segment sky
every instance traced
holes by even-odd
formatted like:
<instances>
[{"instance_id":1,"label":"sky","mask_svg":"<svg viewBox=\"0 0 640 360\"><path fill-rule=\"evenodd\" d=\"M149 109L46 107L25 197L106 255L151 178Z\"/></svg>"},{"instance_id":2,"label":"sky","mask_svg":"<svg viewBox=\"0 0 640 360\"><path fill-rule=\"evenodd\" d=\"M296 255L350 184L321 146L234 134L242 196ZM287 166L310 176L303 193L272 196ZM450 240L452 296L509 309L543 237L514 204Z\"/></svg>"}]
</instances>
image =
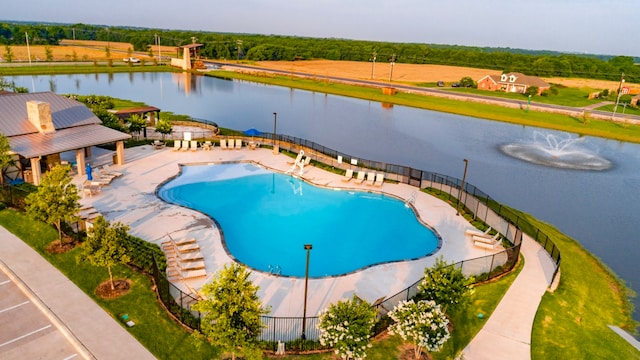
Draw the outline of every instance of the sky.
<instances>
[{"instance_id":1,"label":"sky","mask_svg":"<svg viewBox=\"0 0 640 360\"><path fill-rule=\"evenodd\" d=\"M172 1L168 0L0 0L0 20L72 23L113 26L135 26L153 28L238 33L286 35L325 38L336 38L394 42L518 48L524 49L611 55L640 56L640 45L638 27L640 11L637 0L387 0L234 0L225 1L205 0Z\"/></svg>"}]
</instances>

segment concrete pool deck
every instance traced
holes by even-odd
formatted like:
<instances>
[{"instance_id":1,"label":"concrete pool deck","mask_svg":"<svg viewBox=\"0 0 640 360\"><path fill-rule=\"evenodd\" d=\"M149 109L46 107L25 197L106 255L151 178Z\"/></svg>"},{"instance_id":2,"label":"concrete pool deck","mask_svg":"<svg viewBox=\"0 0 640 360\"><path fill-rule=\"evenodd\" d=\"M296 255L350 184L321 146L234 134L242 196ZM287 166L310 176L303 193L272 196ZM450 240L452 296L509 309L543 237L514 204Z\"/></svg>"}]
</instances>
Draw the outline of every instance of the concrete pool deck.
<instances>
[{"instance_id":1,"label":"concrete pool deck","mask_svg":"<svg viewBox=\"0 0 640 360\"><path fill-rule=\"evenodd\" d=\"M110 221L119 221L130 226L132 234L152 243L160 244L172 238L176 240L195 238L205 261L207 276L173 283L187 293L209 282L217 270L222 269L224 265L233 261L224 249L219 232L214 221L202 213L167 203L155 196L156 187L179 172L179 164L224 162L229 161L251 161L264 167L284 172L291 168L291 158L282 154L275 155L268 149L223 150L216 148L211 151L176 151L172 149L154 150L152 146L143 146L126 150L127 164L112 168L124 174L94 196L81 198L82 205L91 205ZM425 267L432 265L436 257L442 255L447 261L452 262L481 257L502 250L498 249L491 250L474 247L471 240L465 237L464 231L473 227L455 212L451 206L408 185L385 183L382 188L343 182L341 175L333 174L312 166L306 166L304 170L303 179L320 186L384 192L406 200L415 195L414 206L423 221L436 230L443 239L441 248L435 255L416 260L375 266L344 276L309 280L307 310L307 316L315 316L330 304L351 296L354 292L361 298L373 303L377 299L393 295L405 289L420 279ZM304 279L283 277L253 271L252 280L260 289L259 294L264 304L271 307L270 316L285 317L301 317L303 313ZM110 154L99 155L94 152L92 163L97 166L111 161ZM86 177L75 176L74 183L80 186ZM305 257L305 250L300 248L301 259ZM313 266L313 251L311 251L311 266Z\"/></svg>"}]
</instances>

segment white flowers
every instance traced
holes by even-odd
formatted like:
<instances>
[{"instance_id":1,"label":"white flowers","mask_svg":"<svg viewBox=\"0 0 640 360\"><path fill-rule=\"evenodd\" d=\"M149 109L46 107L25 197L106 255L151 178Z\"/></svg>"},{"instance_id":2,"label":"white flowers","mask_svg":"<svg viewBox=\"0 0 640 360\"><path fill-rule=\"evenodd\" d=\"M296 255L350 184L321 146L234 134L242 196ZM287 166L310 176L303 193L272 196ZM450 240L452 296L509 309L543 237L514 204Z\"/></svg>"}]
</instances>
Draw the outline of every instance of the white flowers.
<instances>
[{"instance_id":1,"label":"white flowers","mask_svg":"<svg viewBox=\"0 0 640 360\"><path fill-rule=\"evenodd\" d=\"M334 347L334 353L345 359L349 359L360 360L366 357L366 349L370 347L369 338L371 334L371 330L375 322L375 310L366 302L359 299L354 295L353 299L349 300L341 301L336 304L331 304L320 316L318 327L320 331L320 343L324 346Z\"/></svg>"},{"instance_id":2,"label":"white flowers","mask_svg":"<svg viewBox=\"0 0 640 360\"><path fill-rule=\"evenodd\" d=\"M439 351L444 343L449 339L450 335L448 328L448 320L437 304L433 301L418 301L416 304L413 300L400 302L388 315L396 322L388 328L390 334L398 334L403 340L408 341L414 344L416 355L420 354L422 347L431 352Z\"/></svg>"}]
</instances>

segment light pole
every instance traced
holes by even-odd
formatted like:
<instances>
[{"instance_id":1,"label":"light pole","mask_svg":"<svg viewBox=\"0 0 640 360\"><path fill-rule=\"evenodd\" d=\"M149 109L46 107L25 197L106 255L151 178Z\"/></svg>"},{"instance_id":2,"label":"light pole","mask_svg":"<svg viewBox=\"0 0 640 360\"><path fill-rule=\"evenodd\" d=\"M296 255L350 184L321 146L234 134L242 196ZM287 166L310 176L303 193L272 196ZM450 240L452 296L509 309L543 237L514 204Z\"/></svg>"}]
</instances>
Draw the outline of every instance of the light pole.
<instances>
[{"instance_id":1,"label":"light pole","mask_svg":"<svg viewBox=\"0 0 640 360\"><path fill-rule=\"evenodd\" d=\"M373 51L371 60L372 62L372 67L371 78L373 81L374 77L375 62L377 58L377 53Z\"/></svg>"},{"instance_id":2,"label":"light pole","mask_svg":"<svg viewBox=\"0 0 640 360\"><path fill-rule=\"evenodd\" d=\"M622 73L617 96L616 104L615 104L612 118L615 118L615 116L619 102L622 92L622 88L625 81L624 76L625 76L624 73Z\"/></svg>"},{"instance_id":3,"label":"light pole","mask_svg":"<svg viewBox=\"0 0 640 360\"><path fill-rule=\"evenodd\" d=\"M276 131L277 123L277 113L275 112L273 112L274 118L274 122L273 141L273 153L276 154L280 151L276 147L276 139L277 135Z\"/></svg>"},{"instance_id":4,"label":"light pole","mask_svg":"<svg viewBox=\"0 0 640 360\"><path fill-rule=\"evenodd\" d=\"M393 81L392 80L393 67L395 63L396 55L397 54L393 53L391 58L390 61L390 71L389 82Z\"/></svg>"},{"instance_id":5,"label":"light pole","mask_svg":"<svg viewBox=\"0 0 640 360\"><path fill-rule=\"evenodd\" d=\"M457 210L456 216L460 216L459 209L461 201L461 195L464 190L464 189L466 178L468 164L468 160L467 159L463 159L463 160L465 163L464 171L463 176L461 187L458 195Z\"/></svg>"},{"instance_id":6,"label":"light pole","mask_svg":"<svg viewBox=\"0 0 640 360\"><path fill-rule=\"evenodd\" d=\"M309 263L310 255L310 251L312 248L312 244L304 244L304 248L306 251L306 263L305 278L304 301L303 313L302 332L301 339L304 340L306 339L306 315L307 305L308 283Z\"/></svg>"}]
</instances>

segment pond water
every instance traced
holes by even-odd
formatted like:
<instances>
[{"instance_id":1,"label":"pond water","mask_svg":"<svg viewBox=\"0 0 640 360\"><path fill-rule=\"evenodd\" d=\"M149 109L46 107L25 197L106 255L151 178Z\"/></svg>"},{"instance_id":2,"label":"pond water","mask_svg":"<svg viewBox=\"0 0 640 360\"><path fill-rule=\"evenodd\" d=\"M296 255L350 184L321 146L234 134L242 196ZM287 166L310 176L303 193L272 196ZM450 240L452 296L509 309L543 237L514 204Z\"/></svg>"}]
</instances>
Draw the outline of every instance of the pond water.
<instances>
[{"instance_id":1,"label":"pond water","mask_svg":"<svg viewBox=\"0 0 640 360\"><path fill-rule=\"evenodd\" d=\"M468 159L467 181L503 203L529 213L557 227L563 232L576 239L621 276L636 292L640 292L640 241L637 228L640 208L640 145L591 137L578 139L576 135L449 114L398 106L385 108L379 103L312 92L239 81L232 81L191 75L167 73L137 73L133 74L103 74L11 77L7 79L34 91L54 91L58 93L98 94L140 101L170 111L217 122L220 126L241 130L255 128L264 132L271 132L274 124L273 112L277 112L277 132L310 140L357 157L404 165L462 178L464 167L463 159ZM527 161L504 152L505 147L525 148L550 136L555 137L554 147L565 140L578 147L577 151L608 163L602 170L584 170L544 165ZM635 298L636 308L640 310L640 298Z\"/></svg>"}]
</instances>

